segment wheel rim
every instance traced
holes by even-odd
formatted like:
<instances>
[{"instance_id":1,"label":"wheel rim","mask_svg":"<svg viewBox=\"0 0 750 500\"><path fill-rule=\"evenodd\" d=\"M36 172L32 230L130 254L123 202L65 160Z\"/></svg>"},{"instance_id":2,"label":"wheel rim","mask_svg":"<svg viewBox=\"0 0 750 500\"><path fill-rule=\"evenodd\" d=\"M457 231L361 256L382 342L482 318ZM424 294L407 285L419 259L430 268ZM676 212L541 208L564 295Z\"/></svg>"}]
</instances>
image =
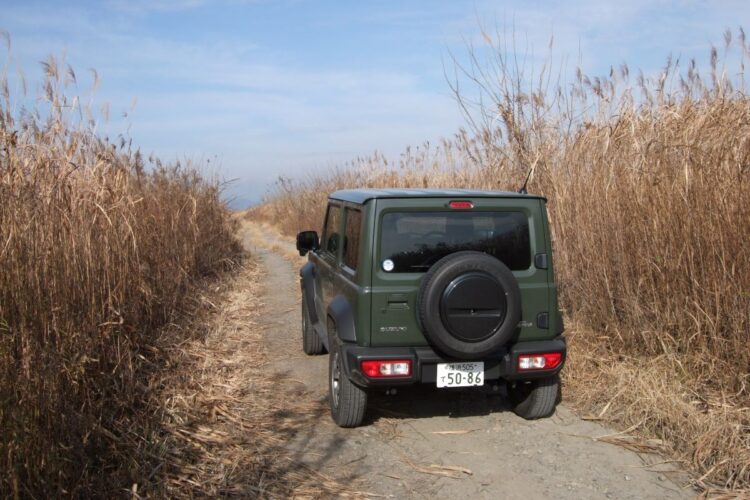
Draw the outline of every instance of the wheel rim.
<instances>
[{"instance_id":1,"label":"wheel rim","mask_svg":"<svg viewBox=\"0 0 750 500\"><path fill-rule=\"evenodd\" d=\"M333 353L333 364L331 372L331 391L332 401L334 408L337 408L339 403L339 397L341 374L339 359L338 353Z\"/></svg>"}]
</instances>

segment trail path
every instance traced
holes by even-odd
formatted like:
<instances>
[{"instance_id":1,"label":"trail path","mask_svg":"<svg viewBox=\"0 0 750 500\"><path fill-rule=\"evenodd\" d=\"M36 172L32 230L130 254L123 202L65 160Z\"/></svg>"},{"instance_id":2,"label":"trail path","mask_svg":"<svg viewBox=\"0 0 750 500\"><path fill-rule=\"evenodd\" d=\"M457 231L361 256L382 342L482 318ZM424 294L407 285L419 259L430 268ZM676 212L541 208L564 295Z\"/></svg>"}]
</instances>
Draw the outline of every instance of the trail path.
<instances>
[{"instance_id":1,"label":"trail path","mask_svg":"<svg viewBox=\"0 0 750 500\"><path fill-rule=\"evenodd\" d=\"M394 498L561 498L566 499L599 498L635 499L654 498L691 498L696 494L677 485L685 478L662 463L662 457L638 454L593 438L617 433L596 423L582 420L562 404L552 418L531 422L525 421L511 412L502 397L487 391L468 391L447 396L436 389L402 390L397 396L373 395L364 426L356 429L339 429L330 419L327 404L327 355L310 357L302 353L301 344L298 275L289 255L294 255L293 246L260 226L245 221L242 234L245 245L265 269L262 324L270 360L269 368L276 376L279 398L293 400L303 398L320 405L314 424L292 437L286 445L296 459L325 475L363 491Z\"/></svg>"}]
</instances>

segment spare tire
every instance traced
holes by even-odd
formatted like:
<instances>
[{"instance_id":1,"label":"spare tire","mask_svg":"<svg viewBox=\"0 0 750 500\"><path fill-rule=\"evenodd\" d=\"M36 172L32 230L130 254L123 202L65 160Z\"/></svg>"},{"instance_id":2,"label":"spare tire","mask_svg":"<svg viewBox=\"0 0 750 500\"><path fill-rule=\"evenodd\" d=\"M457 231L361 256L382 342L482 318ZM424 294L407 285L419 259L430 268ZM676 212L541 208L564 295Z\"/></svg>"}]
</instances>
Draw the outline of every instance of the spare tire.
<instances>
[{"instance_id":1,"label":"spare tire","mask_svg":"<svg viewBox=\"0 0 750 500\"><path fill-rule=\"evenodd\" d=\"M417 301L417 314L424 335L437 349L450 356L462 359L477 359L496 352L510 340L515 333L521 317L521 295L517 281L508 267L495 257L477 251L464 251L448 255L432 266L423 278Z\"/></svg>"}]
</instances>

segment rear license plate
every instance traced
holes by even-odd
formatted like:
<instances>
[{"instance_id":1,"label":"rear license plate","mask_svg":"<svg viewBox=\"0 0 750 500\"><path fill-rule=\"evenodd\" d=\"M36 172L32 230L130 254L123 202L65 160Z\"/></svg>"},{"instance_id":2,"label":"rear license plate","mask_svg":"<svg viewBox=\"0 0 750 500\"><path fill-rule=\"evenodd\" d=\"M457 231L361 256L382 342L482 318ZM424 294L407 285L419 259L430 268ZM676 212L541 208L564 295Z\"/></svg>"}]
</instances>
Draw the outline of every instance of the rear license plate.
<instances>
[{"instance_id":1,"label":"rear license plate","mask_svg":"<svg viewBox=\"0 0 750 500\"><path fill-rule=\"evenodd\" d=\"M459 387L482 386L484 382L484 362L460 362L458 363L442 363L437 365L437 388L452 387Z\"/></svg>"}]
</instances>

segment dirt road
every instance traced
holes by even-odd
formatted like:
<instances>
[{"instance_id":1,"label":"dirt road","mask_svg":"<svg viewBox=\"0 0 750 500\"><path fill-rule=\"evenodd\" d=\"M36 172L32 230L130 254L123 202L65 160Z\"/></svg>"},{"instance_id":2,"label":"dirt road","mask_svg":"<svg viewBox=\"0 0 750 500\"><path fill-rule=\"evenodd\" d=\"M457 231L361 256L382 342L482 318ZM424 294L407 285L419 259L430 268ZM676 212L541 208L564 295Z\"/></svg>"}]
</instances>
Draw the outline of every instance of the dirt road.
<instances>
[{"instance_id":1,"label":"dirt road","mask_svg":"<svg viewBox=\"0 0 750 500\"><path fill-rule=\"evenodd\" d=\"M286 445L297 460L326 475L364 491L395 498L633 498L691 498L696 493L683 487L685 477L662 463L665 459L652 455L642 455L594 439L617 433L593 422L581 420L562 404L552 418L531 422L521 419L510 411L503 397L490 391L441 392L437 389L403 390L394 396L372 395L365 426L355 429L340 429L333 424L327 410L327 355L310 357L303 354L301 347L299 296L297 271L288 256L293 252L292 245L256 226L245 226L243 233L244 242L265 269L263 324L270 364L278 383L278 397L289 400L303 398L319 403L320 411L315 424L296 434Z\"/></svg>"}]
</instances>

